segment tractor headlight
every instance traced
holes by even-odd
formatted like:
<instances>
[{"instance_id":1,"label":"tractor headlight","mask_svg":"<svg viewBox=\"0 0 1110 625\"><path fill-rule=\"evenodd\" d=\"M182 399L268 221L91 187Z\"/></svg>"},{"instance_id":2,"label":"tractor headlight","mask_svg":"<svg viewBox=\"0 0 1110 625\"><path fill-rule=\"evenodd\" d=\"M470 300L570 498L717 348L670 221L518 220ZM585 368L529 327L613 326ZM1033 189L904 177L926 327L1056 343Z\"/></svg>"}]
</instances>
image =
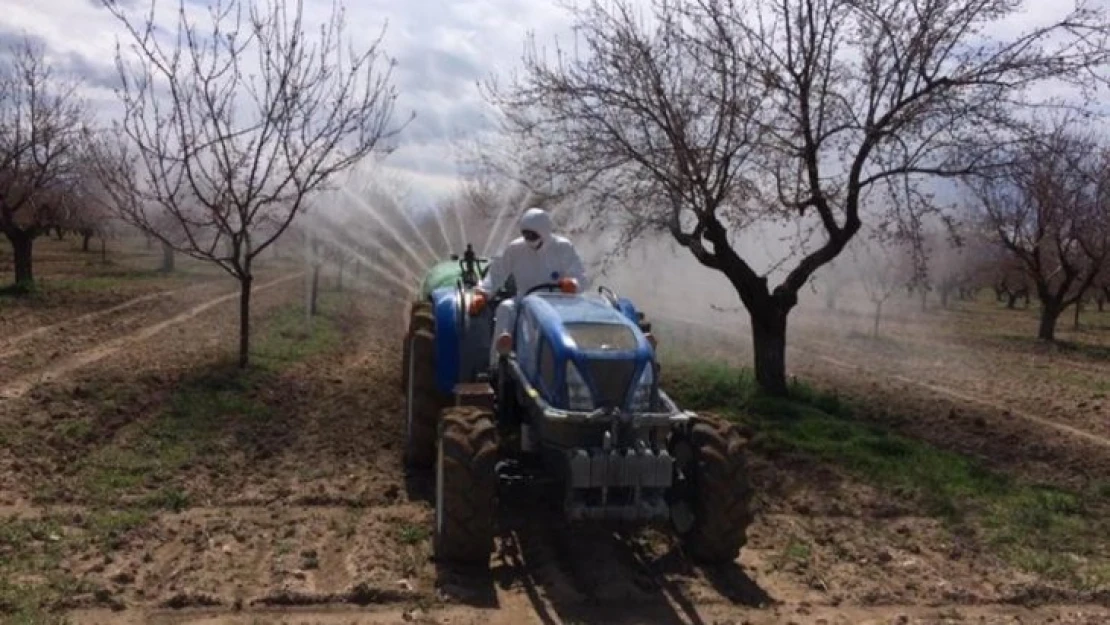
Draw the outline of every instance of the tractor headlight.
<instances>
[{"instance_id":1,"label":"tractor headlight","mask_svg":"<svg viewBox=\"0 0 1110 625\"><path fill-rule=\"evenodd\" d=\"M568 404L567 409L574 411L588 411L593 409L593 402L589 387L573 361L568 361L566 367L566 380Z\"/></svg>"},{"instance_id":2,"label":"tractor headlight","mask_svg":"<svg viewBox=\"0 0 1110 625\"><path fill-rule=\"evenodd\" d=\"M652 390L654 383L654 364L650 362L645 366L644 370L634 388L629 410L632 412L649 412L651 409Z\"/></svg>"}]
</instances>

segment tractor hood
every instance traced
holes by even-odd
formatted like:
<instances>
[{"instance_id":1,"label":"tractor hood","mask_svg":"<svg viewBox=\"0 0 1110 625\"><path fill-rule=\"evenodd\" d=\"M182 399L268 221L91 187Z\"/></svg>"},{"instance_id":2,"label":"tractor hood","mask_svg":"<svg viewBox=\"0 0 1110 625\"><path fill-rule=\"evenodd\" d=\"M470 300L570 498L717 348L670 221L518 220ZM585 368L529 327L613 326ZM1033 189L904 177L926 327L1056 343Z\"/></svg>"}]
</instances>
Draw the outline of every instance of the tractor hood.
<instances>
[{"instance_id":1,"label":"tractor hood","mask_svg":"<svg viewBox=\"0 0 1110 625\"><path fill-rule=\"evenodd\" d=\"M562 337L562 347L570 351L601 352L623 352L622 357L635 357L650 356L652 349L636 323L632 321L626 313L614 307L603 298L591 296L544 293L527 296L524 307L531 309L541 326L553 330L553 338Z\"/></svg>"},{"instance_id":2,"label":"tractor hood","mask_svg":"<svg viewBox=\"0 0 1110 625\"><path fill-rule=\"evenodd\" d=\"M654 390L653 364L655 351L637 324L625 313L601 297L547 293L535 293L521 301L527 317L533 317L551 349L552 374L549 380L539 380L546 399L557 407L571 410L586 411L605 406L645 413L650 407L646 403ZM526 339L516 349L525 362L525 371L532 375L531 366L535 347Z\"/></svg>"}]
</instances>

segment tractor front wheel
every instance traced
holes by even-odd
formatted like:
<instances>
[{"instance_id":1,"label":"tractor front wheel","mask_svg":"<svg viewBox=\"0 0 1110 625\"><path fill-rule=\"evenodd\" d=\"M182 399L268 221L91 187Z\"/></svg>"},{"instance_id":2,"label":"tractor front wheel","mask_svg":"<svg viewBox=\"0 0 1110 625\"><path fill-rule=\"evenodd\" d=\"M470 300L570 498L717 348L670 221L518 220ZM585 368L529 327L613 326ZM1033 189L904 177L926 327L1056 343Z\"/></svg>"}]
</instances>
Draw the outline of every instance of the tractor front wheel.
<instances>
[{"instance_id":1,"label":"tractor front wheel","mask_svg":"<svg viewBox=\"0 0 1110 625\"><path fill-rule=\"evenodd\" d=\"M425 303L414 303L411 311L408 328L403 339L402 352L402 367L401 386L402 392L406 392L410 371L410 344L416 332L423 330L434 332L434 319L429 305Z\"/></svg>"},{"instance_id":2,"label":"tractor front wheel","mask_svg":"<svg viewBox=\"0 0 1110 625\"><path fill-rule=\"evenodd\" d=\"M435 338L431 331L422 329L415 332L407 346L408 360L408 373L405 394L406 437L405 442L405 464L413 468L426 469L432 467L435 457L436 423L439 412L446 403L436 386L435 355Z\"/></svg>"},{"instance_id":3,"label":"tractor front wheel","mask_svg":"<svg viewBox=\"0 0 1110 625\"><path fill-rule=\"evenodd\" d=\"M751 505L753 490L750 484L745 458L746 441L734 425L720 418L699 415L693 418L687 434L679 439L673 451L677 467L682 475L676 487L680 492L672 504L672 522L688 553L697 560L709 564L717 564L735 561L746 542L747 529L752 521Z\"/></svg>"},{"instance_id":4,"label":"tractor front wheel","mask_svg":"<svg viewBox=\"0 0 1110 625\"><path fill-rule=\"evenodd\" d=\"M496 481L495 466L498 450L496 429L493 412L472 406L445 408L441 414L438 450L436 464L434 553L437 560L474 565L487 565L493 545L496 505Z\"/></svg>"}]
</instances>

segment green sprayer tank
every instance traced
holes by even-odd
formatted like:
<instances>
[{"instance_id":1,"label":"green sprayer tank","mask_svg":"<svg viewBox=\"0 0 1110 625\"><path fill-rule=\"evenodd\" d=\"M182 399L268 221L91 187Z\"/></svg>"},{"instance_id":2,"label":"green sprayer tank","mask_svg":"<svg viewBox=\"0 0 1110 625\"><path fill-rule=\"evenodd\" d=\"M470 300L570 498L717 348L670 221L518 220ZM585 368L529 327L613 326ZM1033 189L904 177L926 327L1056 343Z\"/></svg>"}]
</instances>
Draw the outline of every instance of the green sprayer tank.
<instances>
[{"instance_id":1,"label":"green sprayer tank","mask_svg":"<svg viewBox=\"0 0 1110 625\"><path fill-rule=\"evenodd\" d=\"M454 287L463 275L463 269L459 260L445 260L433 266L427 273L422 281L418 295L420 301L426 301L434 290L443 287ZM478 262L480 270L484 270L488 263L487 259L480 259Z\"/></svg>"}]
</instances>

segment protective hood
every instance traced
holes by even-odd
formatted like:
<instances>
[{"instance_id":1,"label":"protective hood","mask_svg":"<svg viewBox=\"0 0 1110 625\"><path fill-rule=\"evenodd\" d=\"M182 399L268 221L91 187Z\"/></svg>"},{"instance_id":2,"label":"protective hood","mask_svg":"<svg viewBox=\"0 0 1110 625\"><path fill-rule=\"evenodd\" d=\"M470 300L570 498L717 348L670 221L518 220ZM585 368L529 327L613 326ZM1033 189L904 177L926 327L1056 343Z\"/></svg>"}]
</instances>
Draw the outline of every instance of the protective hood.
<instances>
[{"instance_id":1,"label":"protective hood","mask_svg":"<svg viewBox=\"0 0 1110 625\"><path fill-rule=\"evenodd\" d=\"M535 232L540 236L542 241L548 241L553 230L553 224L550 216L548 212L539 208L529 208L521 218L519 226L521 230L531 230Z\"/></svg>"}]
</instances>

